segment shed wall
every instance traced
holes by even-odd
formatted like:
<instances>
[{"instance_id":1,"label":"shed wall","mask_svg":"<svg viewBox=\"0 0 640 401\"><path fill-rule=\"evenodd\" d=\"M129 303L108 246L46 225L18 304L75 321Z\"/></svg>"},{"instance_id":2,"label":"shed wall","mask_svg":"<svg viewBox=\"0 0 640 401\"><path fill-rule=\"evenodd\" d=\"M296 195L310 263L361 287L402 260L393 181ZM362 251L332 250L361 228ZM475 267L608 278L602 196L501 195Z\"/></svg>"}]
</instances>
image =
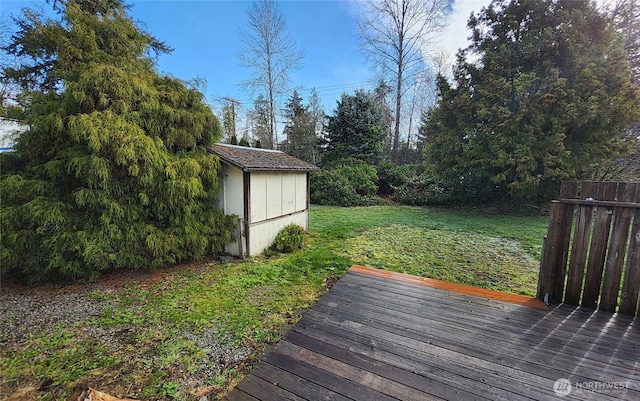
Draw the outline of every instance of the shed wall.
<instances>
[{"instance_id":1,"label":"shed wall","mask_svg":"<svg viewBox=\"0 0 640 401\"><path fill-rule=\"evenodd\" d=\"M306 172L251 172L251 203L250 207L251 213L251 217L250 221L252 224L269 219L277 218L281 216L303 211L307 208L307 189Z\"/></svg>"},{"instance_id":2,"label":"shed wall","mask_svg":"<svg viewBox=\"0 0 640 401\"><path fill-rule=\"evenodd\" d=\"M273 243L279 231L288 224L295 223L308 230L307 190L307 172L253 171L250 175L250 214L249 255L253 256L259 254Z\"/></svg>"},{"instance_id":3,"label":"shed wall","mask_svg":"<svg viewBox=\"0 0 640 401\"><path fill-rule=\"evenodd\" d=\"M256 223L250 225L250 235L249 256L258 255L267 248L272 245L279 231L288 224L296 223L308 230L308 210L304 210L304 211L274 219L264 221Z\"/></svg>"},{"instance_id":4,"label":"shed wall","mask_svg":"<svg viewBox=\"0 0 640 401\"><path fill-rule=\"evenodd\" d=\"M249 178L249 218L246 225L239 224L235 232L236 240L226 245L226 252L235 256L239 256L243 253L251 256L259 254L272 244L277 234L284 226L294 223L308 229L307 184L307 172L255 171L247 174ZM244 173L236 167L223 162L223 186L218 205L227 215L236 215L244 220L245 192ZM246 227L248 233L243 232ZM248 236L248 245L246 240Z\"/></svg>"},{"instance_id":5,"label":"shed wall","mask_svg":"<svg viewBox=\"0 0 640 401\"><path fill-rule=\"evenodd\" d=\"M239 169L223 162L223 187L219 199L219 207L223 210L226 215L237 215L240 219L244 219L244 199L243 172ZM236 239L228 244L225 249L227 253L237 256L241 255L241 249L246 249L245 239L242 235L242 226L237 225L235 235ZM239 241L243 241L241 247Z\"/></svg>"},{"instance_id":6,"label":"shed wall","mask_svg":"<svg viewBox=\"0 0 640 401\"><path fill-rule=\"evenodd\" d=\"M9 151L13 150L14 143L17 138L22 132L26 132L29 128L28 126L21 123L15 120L8 119L0 117L0 152Z\"/></svg>"}]
</instances>

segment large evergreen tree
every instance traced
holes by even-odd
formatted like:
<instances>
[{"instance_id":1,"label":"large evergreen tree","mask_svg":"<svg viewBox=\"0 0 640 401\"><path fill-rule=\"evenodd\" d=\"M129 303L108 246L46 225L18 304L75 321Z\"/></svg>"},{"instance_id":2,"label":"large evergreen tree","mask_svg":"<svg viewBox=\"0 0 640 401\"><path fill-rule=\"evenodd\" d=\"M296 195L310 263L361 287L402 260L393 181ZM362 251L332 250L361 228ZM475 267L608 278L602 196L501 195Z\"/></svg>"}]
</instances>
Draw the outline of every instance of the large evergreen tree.
<instances>
[{"instance_id":1,"label":"large evergreen tree","mask_svg":"<svg viewBox=\"0 0 640 401\"><path fill-rule=\"evenodd\" d=\"M129 17L121 0L68 0L53 3L58 9L59 20L47 20L29 10L16 21L19 29L5 50L28 61L18 68L4 72L22 85L26 121L32 128L17 140L15 154L3 158L1 184L2 271L21 271L31 280L59 277L70 279L94 276L100 271L123 268L155 267L220 252L230 237L229 218L214 207L218 191L219 161L203 148L220 138L220 126L198 90L174 78L159 75L154 68L153 53L169 51L166 46L138 27Z\"/></svg>"},{"instance_id":2,"label":"large evergreen tree","mask_svg":"<svg viewBox=\"0 0 640 401\"><path fill-rule=\"evenodd\" d=\"M387 132L385 115L382 109L376 102L372 94L363 90L356 90L353 95L343 94L338 102L334 115L329 117L326 132L325 156L324 160L325 164L338 160L349 158L362 160L371 165L377 165L382 157L385 134Z\"/></svg>"},{"instance_id":3,"label":"large evergreen tree","mask_svg":"<svg viewBox=\"0 0 640 401\"><path fill-rule=\"evenodd\" d=\"M640 108L640 96L630 80L630 71L621 42L610 21L596 11L591 3L571 0L497 0L470 19L468 25L472 32L472 44L459 54L454 74L454 86L441 78L438 83L440 102L429 114L421 132L428 140L427 155L441 176L448 176L452 185L469 185L470 181L490 189L494 195L510 195L527 198L551 196L560 179L585 177L593 165L625 152L628 144L624 140L624 134L630 123L637 119Z\"/></svg>"},{"instance_id":4,"label":"large evergreen tree","mask_svg":"<svg viewBox=\"0 0 640 401\"><path fill-rule=\"evenodd\" d=\"M302 103L302 99L295 89L292 95L288 100L284 112L286 120L284 130L286 143L282 150L295 157L313 164L319 163L318 138L315 133L315 122L309 108Z\"/></svg>"},{"instance_id":5,"label":"large evergreen tree","mask_svg":"<svg viewBox=\"0 0 640 401\"><path fill-rule=\"evenodd\" d=\"M269 149L273 149L274 145L272 142L272 138L270 128L270 118L268 101L266 99L263 95L259 95L257 99L254 102L254 108L250 113L250 117L252 129L252 135L255 141L256 147Z\"/></svg>"}]
</instances>

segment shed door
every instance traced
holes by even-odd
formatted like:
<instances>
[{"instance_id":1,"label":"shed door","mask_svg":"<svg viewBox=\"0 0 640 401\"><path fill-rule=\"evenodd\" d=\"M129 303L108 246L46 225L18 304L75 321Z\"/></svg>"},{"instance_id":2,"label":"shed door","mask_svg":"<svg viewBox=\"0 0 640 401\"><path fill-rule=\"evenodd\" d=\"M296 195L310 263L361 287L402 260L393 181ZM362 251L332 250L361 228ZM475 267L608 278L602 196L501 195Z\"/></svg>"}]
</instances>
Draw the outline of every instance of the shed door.
<instances>
[{"instance_id":1,"label":"shed door","mask_svg":"<svg viewBox=\"0 0 640 401\"><path fill-rule=\"evenodd\" d=\"M251 172L251 223L255 223L261 221L287 215L305 210L307 205L306 200L307 198L306 173L276 172Z\"/></svg>"}]
</instances>

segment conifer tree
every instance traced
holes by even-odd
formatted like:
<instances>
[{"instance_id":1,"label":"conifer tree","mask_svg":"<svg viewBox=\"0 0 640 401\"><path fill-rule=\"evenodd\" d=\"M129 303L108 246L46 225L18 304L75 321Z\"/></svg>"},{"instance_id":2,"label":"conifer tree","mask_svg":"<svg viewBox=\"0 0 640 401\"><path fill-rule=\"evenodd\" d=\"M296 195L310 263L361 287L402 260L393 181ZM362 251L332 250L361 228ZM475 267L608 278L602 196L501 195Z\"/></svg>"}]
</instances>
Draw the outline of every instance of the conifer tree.
<instances>
[{"instance_id":1,"label":"conifer tree","mask_svg":"<svg viewBox=\"0 0 640 401\"><path fill-rule=\"evenodd\" d=\"M363 90L356 90L353 95L343 94L333 115L328 118L324 160L325 164L348 158L353 158L361 160L371 165L377 165L381 159L385 135L385 119L383 111L376 102L372 94Z\"/></svg>"},{"instance_id":2,"label":"conifer tree","mask_svg":"<svg viewBox=\"0 0 640 401\"><path fill-rule=\"evenodd\" d=\"M255 147L263 147L267 149L273 149L273 146L270 128L270 119L268 107L268 102L263 95L259 95L257 99L254 102L254 108L250 113L250 118L252 126L252 134L255 139L260 142L260 146Z\"/></svg>"},{"instance_id":3,"label":"conifer tree","mask_svg":"<svg viewBox=\"0 0 640 401\"><path fill-rule=\"evenodd\" d=\"M295 157L313 164L318 163L318 148L317 150L318 139L315 133L315 122L308 106L302 105L302 99L295 89L292 95L288 100L284 112L286 120L284 131L286 138L286 145L283 150L287 153Z\"/></svg>"},{"instance_id":4,"label":"conifer tree","mask_svg":"<svg viewBox=\"0 0 640 401\"><path fill-rule=\"evenodd\" d=\"M544 199L552 196L561 179L585 179L593 165L606 161L627 151L630 143L624 139L629 125L638 118L640 110L640 92L631 82L631 73L621 41L609 19L597 12L590 2L566 0L497 0L467 22L471 32L472 44L459 54L454 73L455 84L451 85L441 77L438 82L439 105L429 112L421 133L428 139L427 156L438 173L449 180L449 185L489 189L491 196L513 196L529 199Z\"/></svg>"},{"instance_id":5,"label":"conifer tree","mask_svg":"<svg viewBox=\"0 0 640 401\"><path fill-rule=\"evenodd\" d=\"M125 268L135 269L161 266L221 252L230 238L230 219L214 207L219 187L219 160L206 152L205 146L212 144L222 136L219 123L197 89L177 79L159 75L154 68L153 54L170 51L166 45L138 27L128 15L121 0L55 1L59 20L45 19L29 9L17 21L19 30L5 50L28 61L18 68L5 70L6 75L22 85L26 121L32 128L17 140L15 155L2 159L1 202L2 255L1 271L20 271L31 281L53 278L73 279L95 276L101 271Z\"/></svg>"}]
</instances>

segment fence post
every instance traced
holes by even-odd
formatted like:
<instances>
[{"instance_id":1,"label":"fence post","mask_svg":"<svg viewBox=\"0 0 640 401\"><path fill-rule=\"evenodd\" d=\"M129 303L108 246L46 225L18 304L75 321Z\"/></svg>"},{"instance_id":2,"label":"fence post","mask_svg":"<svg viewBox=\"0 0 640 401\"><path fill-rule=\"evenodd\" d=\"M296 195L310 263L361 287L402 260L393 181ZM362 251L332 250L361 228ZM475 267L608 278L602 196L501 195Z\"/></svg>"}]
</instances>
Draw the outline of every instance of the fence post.
<instances>
[{"instance_id":1,"label":"fence post","mask_svg":"<svg viewBox=\"0 0 640 401\"><path fill-rule=\"evenodd\" d=\"M543 238L541 253L540 267L539 270L537 294L537 299L538 299L546 304L550 304L550 297L553 286L553 278L552 274L555 269L551 269L547 258L549 253L547 249L547 234Z\"/></svg>"},{"instance_id":2,"label":"fence post","mask_svg":"<svg viewBox=\"0 0 640 401\"><path fill-rule=\"evenodd\" d=\"M560 302L562 298L562 294L555 294L556 282L559 279L563 280L563 278L556 277L560 269L558 268L559 258L560 238L565 205L554 201L551 206L551 210L547 235L544 244L544 253L541 258L541 262L539 277L539 284L537 298L546 303L556 302Z\"/></svg>"}]
</instances>

